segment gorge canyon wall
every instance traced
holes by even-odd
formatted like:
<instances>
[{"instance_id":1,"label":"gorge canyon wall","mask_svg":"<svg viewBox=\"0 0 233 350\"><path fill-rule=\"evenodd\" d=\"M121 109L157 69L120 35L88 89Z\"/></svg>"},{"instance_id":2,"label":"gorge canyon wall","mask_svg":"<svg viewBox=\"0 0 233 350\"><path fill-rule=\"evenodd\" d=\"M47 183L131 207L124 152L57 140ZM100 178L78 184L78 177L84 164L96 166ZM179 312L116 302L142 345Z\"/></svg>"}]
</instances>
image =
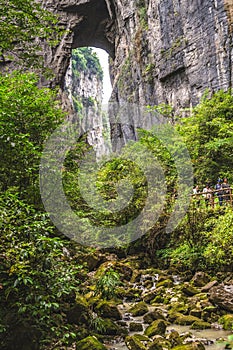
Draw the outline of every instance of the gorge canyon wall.
<instances>
[{"instance_id":1,"label":"gorge canyon wall","mask_svg":"<svg viewBox=\"0 0 233 350\"><path fill-rule=\"evenodd\" d=\"M213 91L220 89L226 90L232 86L232 73L233 51L232 45L233 19L232 0L104 0L42 0L44 6L59 14L61 23L67 30L57 47L49 50L45 54L46 64L54 69L56 76L55 83L64 88L64 79L69 62L72 48L86 46L95 46L105 49L111 57L111 73L113 88L112 100L118 102L126 102L155 105L161 103L170 103L177 109L191 107L197 104L206 89Z\"/></svg>"}]
</instances>

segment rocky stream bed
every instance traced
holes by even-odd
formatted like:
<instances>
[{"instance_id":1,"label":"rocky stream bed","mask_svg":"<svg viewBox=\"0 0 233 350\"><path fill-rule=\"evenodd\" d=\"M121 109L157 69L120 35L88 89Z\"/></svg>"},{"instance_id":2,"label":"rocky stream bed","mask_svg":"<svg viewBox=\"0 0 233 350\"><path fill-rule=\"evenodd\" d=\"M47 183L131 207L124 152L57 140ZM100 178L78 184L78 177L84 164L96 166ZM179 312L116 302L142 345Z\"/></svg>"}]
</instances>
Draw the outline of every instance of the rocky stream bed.
<instances>
[{"instance_id":1,"label":"rocky stream bed","mask_svg":"<svg viewBox=\"0 0 233 350\"><path fill-rule=\"evenodd\" d=\"M189 271L177 273L174 269L166 270L159 270L151 267L144 269L135 260L115 261L106 261L89 274L90 279L86 286L86 291L84 295L76 299L76 304L68 313L68 321L78 324L81 331L80 338L73 349L82 350L128 350L168 350L172 349L179 350L206 349L210 350L231 348L230 344L226 345L228 335L232 334L233 318L233 273L220 273L213 277L204 272L197 272L193 274ZM115 298L108 300L104 300L97 297L94 292L94 281L97 276L104 273L111 268L120 273L121 277L121 285L115 289ZM90 335L87 330L90 319L90 308L94 315L102 320L102 328Z\"/></svg>"}]
</instances>

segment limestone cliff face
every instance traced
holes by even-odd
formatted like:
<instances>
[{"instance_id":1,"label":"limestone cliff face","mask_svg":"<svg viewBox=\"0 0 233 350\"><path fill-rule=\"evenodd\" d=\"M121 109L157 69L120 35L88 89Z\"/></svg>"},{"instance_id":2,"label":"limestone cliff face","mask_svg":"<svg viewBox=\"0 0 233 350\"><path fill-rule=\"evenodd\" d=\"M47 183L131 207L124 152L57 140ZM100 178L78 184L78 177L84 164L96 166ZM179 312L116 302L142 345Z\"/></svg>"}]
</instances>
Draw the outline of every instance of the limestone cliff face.
<instances>
[{"instance_id":1,"label":"limestone cliff face","mask_svg":"<svg viewBox=\"0 0 233 350\"><path fill-rule=\"evenodd\" d=\"M233 21L232 0L79 0L44 0L43 4L61 15L61 23L69 30L65 35L59 46L46 54L47 64L53 67L57 75L57 82L64 88L64 76L69 63L71 49L80 46L95 46L103 48L108 51L112 58L111 71L114 89L112 99L116 101L125 101L146 104L171 103L176 109L193 106L198 102L205 89L208 88L213 91L221 88L226 89L232 86L232 64L233 60L232 37L232 25Z\"/></svg>"},{"instance_id":2,"label":"limestone cliff face","mask_svg":"<svg viewBox=\"0 0 233 350\"><path fill-rule=\"evenodd\" d=\"M132 82L127 89L127 96L129 101L145 104L157 104L163 102L172 104L176 108L194 106L199 100L205 89L216 90L221 88L226 89L232 85L232 36L231 29L232 19L229 15L229 6L221 0L192 1L188 0L140 0L136 1L125 1L124 6L118 6L116 11L119 31L118 35L120 39L116 49L116 56L113 69L115 98L122 100L126 94L124 80Z\"/></svg>"},{"instance_id":3,"label":"limestone cliff face","mask_svg":"<svg viewBox=\"0 0 233 350\"><path fill-rule=\"evenodd\" d=\"M108 153L108 143L104 134L104 129L106 126L104 120L104 115L101 107L103 94L103 72L96 54L90 48L74 49L65 78L65 84L64 89L74 110L74 116L80 125L80 132L87 135L87 140L90 145L94 147L97 157Z\"/></svg>"}]
</instances>

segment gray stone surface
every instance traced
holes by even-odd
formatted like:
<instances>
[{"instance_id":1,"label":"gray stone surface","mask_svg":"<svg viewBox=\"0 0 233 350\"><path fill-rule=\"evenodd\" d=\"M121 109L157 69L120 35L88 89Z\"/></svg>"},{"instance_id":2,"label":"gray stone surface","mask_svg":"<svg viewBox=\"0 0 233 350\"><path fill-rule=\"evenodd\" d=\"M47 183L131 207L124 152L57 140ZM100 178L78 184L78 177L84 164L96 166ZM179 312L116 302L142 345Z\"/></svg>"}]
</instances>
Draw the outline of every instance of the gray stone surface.
<instances>
[{"instance_id":1,"label":"gray stone surface","mask_svg":"<svg viewBox=\"0 0 233 350\"><path fill-rule=\"evenodd\" d=\"M208 0L202 1L176 0L63 0L46 0L42 2L61 16L61 23L68 31L56 49L46 52L46 63L56 71L56 82L63 86L65 73L69 63L71 49L80 46L96 46L107 50L113 59L111 72L114 90L112 98L117 101L139 102L152 105L164 102L173 104L178 109L195 105L207 87L212 91L222 88L227 90L232 84L232 62L233 58L232 45L232 24L233 14L231 0Z\"/></svg>"}]
</instances>

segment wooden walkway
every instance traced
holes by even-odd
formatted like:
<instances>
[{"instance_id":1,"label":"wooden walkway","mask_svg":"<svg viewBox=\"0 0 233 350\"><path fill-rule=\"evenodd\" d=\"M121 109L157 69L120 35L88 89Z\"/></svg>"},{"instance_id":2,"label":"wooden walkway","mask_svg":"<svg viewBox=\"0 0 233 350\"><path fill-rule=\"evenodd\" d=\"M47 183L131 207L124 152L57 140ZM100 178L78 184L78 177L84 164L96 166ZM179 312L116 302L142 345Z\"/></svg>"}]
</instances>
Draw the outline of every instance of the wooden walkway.
<instances>
[{"instance_id":1,"label":"wooden walkway","mask_svg":"<svg viewBox=\"0 0 233 350\"><path fill-rule=\"evenodd\" d=\"M195 194L192 194L192 198L196 201L197 205L199 205L204 201L206 206L211 206L213 209L216 205L221 206L222 206L227 204L232 206L233 204L233 188L230 187L226 189L214 190L216 189L211 189L211 191L205 192L199 192Z\"/></svg>"}]
</instances>

